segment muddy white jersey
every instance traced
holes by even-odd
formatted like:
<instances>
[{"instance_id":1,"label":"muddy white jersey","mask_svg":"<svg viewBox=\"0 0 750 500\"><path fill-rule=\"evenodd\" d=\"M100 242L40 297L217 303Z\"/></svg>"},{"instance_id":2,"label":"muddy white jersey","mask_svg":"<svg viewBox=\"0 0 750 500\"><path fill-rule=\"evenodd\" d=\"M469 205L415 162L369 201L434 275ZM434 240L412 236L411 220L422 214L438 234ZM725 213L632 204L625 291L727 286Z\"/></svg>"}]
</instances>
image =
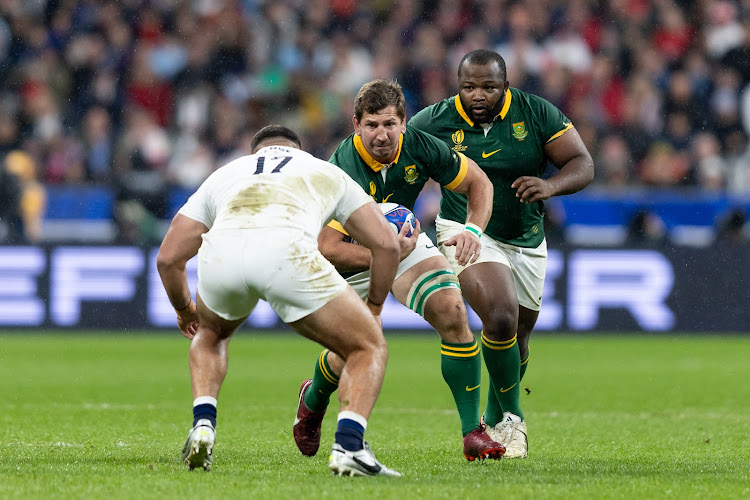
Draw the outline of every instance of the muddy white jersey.
<instances>
[{"instance_id":1,"label":"muddy white jersey","mask_svg":"<svg viewBox=\"0 0 750 500\"><path fill-rule=\"evenodd\" d=\"M349 176L340 169L301 150L282 146L268 146L252 155L241 157L220 168L210 175L179 211L183 215L202 223L212 230L256 228L288 228L297 229L316 238L323 225L334 219L344 224L352 212L372 200Z\"/></svg>"}]
</instances>

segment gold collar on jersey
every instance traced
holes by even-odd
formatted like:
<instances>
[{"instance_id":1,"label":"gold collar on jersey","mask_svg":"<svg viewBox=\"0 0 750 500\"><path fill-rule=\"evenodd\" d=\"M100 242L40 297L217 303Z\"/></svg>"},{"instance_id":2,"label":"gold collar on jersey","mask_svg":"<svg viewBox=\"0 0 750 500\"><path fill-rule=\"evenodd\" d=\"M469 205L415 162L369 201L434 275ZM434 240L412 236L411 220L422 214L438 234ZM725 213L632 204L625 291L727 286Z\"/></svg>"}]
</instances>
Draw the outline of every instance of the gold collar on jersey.
<instances>
[{"instance_id":1,"label":"gold collar on jersey","mask_svg":"<svg viewBox=\"0 0 750 500\"><path fill-rule=\"evenodd\" d=\"M389 165L394 165L398 162L402 148L403 140L403 134L400 135L398 149L396 157L394 161L388 164L383 164L374 159L367 151L361 139L361 137L355 134L353 138L354 145L361 158L376 172L378 172L383 168Z\"/></svg>"},{"instance_id":2,"label":"gold collar on jersey","mask_svg":"<svg viewBox=\"0 0 750 500\"><path fill-rule=\"evenodd\" d=\"M457 111L462 118L472 127L474 126L474 122L470 119L468 115L463 108L460 97L460 95L455 95L455 104ZM510 90L508 88L505 95L505 101L503 107L500 112L495 118L496 120L499 116L500 120L504 119L509 109L511 103L512 97Z\"/></svg>"}]
</instances>

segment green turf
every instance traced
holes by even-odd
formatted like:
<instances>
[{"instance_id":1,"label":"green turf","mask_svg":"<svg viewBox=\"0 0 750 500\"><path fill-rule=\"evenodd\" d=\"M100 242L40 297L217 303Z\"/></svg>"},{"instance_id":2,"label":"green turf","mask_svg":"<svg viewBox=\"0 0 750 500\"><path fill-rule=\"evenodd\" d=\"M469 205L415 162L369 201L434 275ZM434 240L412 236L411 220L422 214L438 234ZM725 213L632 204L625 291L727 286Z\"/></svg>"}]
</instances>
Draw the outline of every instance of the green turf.
<instances>
[{"instance_id":1,"label":"green turf","mask_svg":"<svg viewBox=\"0 0 750 500\"><path fill-rule=\"evenodd\" d=\"M219 425L213 472L186 472L177 459L191 421L191 399L187 363L188 342L177 333L89 334L16 334L0 336L0 394L2 398L0 453L0 498L274 498L290 496L297 498L601 498L605 497L750 498L750 338L713 335L679 337L538 335L532 342L532 355L521 398L531 436L529 459L468 463L462 458L459 421L440 373L439 345L435 337L388 335L391 355L384 388L366 433L379 459L404 474L403 479L331 477L326 466L335 423L335 410L324 421L322 451L312 459L299 455L290 434L300 381L311 374L318 346L288 332L273 336L242 331L230 346L230 369L219 402Z\"/></svg>"}]
</instances>

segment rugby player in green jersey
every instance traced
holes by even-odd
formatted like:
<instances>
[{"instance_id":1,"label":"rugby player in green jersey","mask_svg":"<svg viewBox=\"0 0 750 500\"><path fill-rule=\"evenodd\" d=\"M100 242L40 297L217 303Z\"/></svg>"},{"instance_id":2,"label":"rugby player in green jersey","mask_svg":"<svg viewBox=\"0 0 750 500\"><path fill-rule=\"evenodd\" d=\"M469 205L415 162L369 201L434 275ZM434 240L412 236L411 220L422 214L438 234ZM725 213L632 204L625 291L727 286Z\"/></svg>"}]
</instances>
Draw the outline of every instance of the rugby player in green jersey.
<instances>
[{"instance_id":1,"label":"rugby player in green jersey","mask_svg":"<svg viewBox=\"0 0 750 500\"><path fill-rule=\"evenodd\" d=\"M412 118L408 124L444 141L454 150L472 158L489 177L494 187L493 213L483 235L481 257L465 266L453 257L453 252L445 246L455 234L462 231L466 213L466 199L462 194L443 189L440 214L436 222L438 243L459 279L463 296L483 322L482 352L490 377L487 406L483 416L489 435L506 447L506 458L526 457L528 450L526 424L520 406L520 381L528 365L530 335L538 317L542 299L547 257L547 249L543 226L544 200L554 196L577 192L589 184L594 176L593 161L575 128L559 109L540 97L509 87L505 62L499 54L486 50L475 50L465 55L458 66L458 95L425 108ZM548 179L541 178L549 160L559 172Z\"/></svg>"},{"instance_id":2,"label":"rugby player in green jersey","mask_svg":"<svg viewBox=\"0 0 750 500\"><path fill-rule=\"evenodd\" d=\"M449 191L456 191L466 196L464 228L443 244L454 247L452 258L464 265L476 260L480 254L481 243L478 236L484 229L490 216L492 201L492 185L475 162L452 150L443 142L427 134L406 126L404 95L398 83L375 79L361 88L355 99L353 123L355 132L341 143L329 161L348 173L375 201L400 203L411 210L426 181L431 177ZM445 258L425 234L420 234L418 223L410 238L406 236L408 225L403 228L398 238L401 245L401 260L391 292L396 299L422 316L436 329L442 340L440 347L442 374L453 395L461 422L464 455L469 460L501 457L505 449L489 438L482 425L479 417L481 365L479 345L469 327L458 281ZM297 414L293 430L295 442L302 453L311 457L318 451L321 423L332 393L337 389L344 362L338 354L325 350L318 358L313 379L304 381L300 390ZM368 269L371 255L367 248L347 242L343 228L334 221L320 233L318 241L320 251L365 299L370 278ZM368 299L368 306L379 307L383 304L370 304Z\"/></svg>"}]
</instances>

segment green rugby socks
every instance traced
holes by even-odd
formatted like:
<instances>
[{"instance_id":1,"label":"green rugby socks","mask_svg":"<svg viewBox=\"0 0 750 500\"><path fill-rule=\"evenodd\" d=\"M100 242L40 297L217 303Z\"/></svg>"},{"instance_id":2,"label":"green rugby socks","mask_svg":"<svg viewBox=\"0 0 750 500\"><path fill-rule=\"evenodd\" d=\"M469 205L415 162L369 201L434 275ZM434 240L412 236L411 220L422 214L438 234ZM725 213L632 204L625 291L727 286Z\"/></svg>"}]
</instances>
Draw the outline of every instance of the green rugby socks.
<instances>
[{"instance_id":1,"label":"green rugby socks","mask_svg":"<svg viewBox=\"0 0 750 500\"><path fill-rule=\"evenodd\" d=\"M332 371L327 361L328 348L321 352L315 366L315 370L312 383L305 394L304 401L306 406L312 411L320 413L325 412L330 401L330 396L337 390L339 383L339 376Z\"/></svg>"},{"instance_id":2,"label":"green rugby socks","mask_svg":"<svg viewBox=\"0 0 750 500\"><path fill-rule=\"evenodd\" d=\"M462 434L464 436L476 429L479 423L479 414L481 374L481 367L480 350L476 339L474 342L454 344L445 342L441 343L441 369L443 377L452 392L456 406L458 410L461 422Z\"/></svg>"},{"instance_id":3,"label":"green rugby socks","mask_svg":"<svg viewBox=\"0 0 750 500\"><path fill-rule=\"evenodd\" d=\"M486 424L493 426L501 420L504 411L508 411L523 419L523 414L520 407L520 357L516 334L509 341L493 341L489 339L482 332L482 352L490 379L490 387L487 406L484 415Z\"/></svg>"}]
</instances>

